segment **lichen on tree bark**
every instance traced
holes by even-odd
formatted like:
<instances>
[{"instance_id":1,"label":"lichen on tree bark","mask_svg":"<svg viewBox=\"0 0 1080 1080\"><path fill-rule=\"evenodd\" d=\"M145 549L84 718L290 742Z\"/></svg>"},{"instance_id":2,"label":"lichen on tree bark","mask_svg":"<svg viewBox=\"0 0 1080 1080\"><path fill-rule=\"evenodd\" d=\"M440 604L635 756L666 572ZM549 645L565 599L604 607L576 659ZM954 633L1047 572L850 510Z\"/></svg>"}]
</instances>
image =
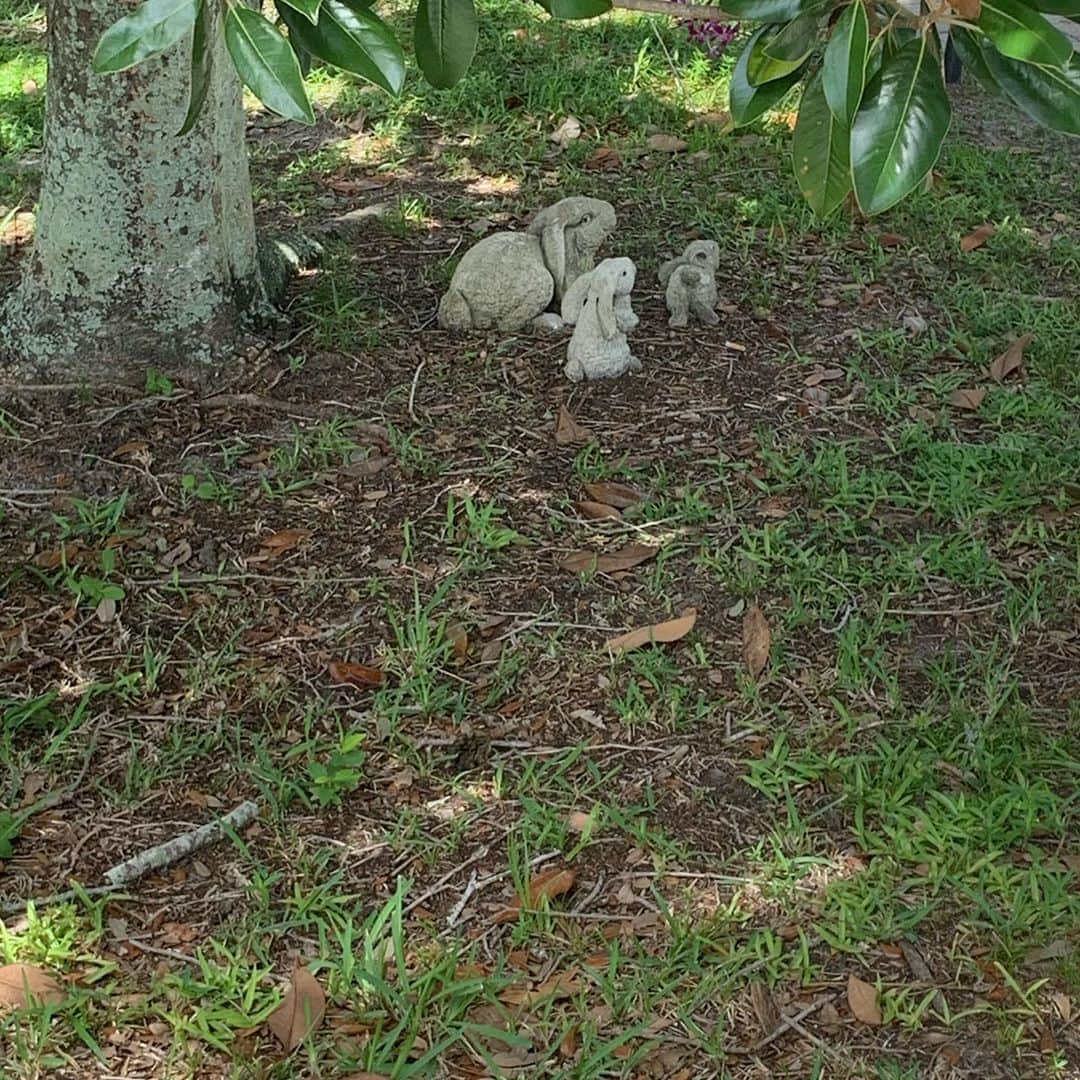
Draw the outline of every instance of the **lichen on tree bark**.
<instances>
[{"instance_id":1,"label":"lichen on tree bark","mask_svg":"<svg viewBox=\"0 0 1080 1080\"><path fill-rule=\"evenodd\" d=\"M101 32L132 9L124 0L49 0L47 6L49 63L42 187L36 239L21 279L0 311L0 344L6 364L46 375L93 379L115 377L118 370L152 365L184 370L204 368L233 348L248 309L262 300L240 85L217 32L212 78L203 113L190 133L177 137L187 109L190 71L190 40L130 70L115 75L95 75L90 65Z\"/></svg>"}]
</instances>

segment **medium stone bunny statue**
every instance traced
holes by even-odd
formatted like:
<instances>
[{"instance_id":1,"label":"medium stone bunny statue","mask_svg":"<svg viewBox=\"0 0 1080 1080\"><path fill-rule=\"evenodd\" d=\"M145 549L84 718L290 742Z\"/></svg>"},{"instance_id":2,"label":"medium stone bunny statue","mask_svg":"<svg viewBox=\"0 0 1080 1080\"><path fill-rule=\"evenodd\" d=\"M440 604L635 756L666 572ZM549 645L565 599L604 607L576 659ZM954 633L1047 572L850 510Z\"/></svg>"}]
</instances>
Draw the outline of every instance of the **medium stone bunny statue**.
<instances>
[{"instance_id":1,"label":"medium stone bunny statue","mask_svg":"<svg viewBox=\"0 0 1080 1080\"><path fill-rule=\"evenodd\" d=\"M593 270L574 283L573 292L565 298L575 310L567 312L568 305L564 304L564 319L567 313L573 315L574 332L568 347L568 359L563 372L572 381L616 377L628 371L642 371L642 363L631 354L626 334L639 323L630 303L630 295L636 280L636 268L629 258L605 259Z\"/></svg>"},{"instance_id":2,"label":"medium stone bunny statue","mask_svg":"<svg viewBox=\"0 0 1080 1080\"><path fill-rule=\"evenodd\" d=\"M714 309L717 301L715 273L719 265L719 245L713 241L694 241L688 245L683 254L664 263L659 270L660 284L666 287L666 302L670 314L669 325L674 328L686 328L691 314L706 325L715 325L720 321Z\"/></svg>"},{"instance_id":3,"label":"medium stone bunny statue","mask_svg":"<svg viewBox=\"0 0 1080 1080\"><path fill-rule=\"evenodd\" d=\"M606 201L584 197L569 197L539 212L525 233L497 233L481 240L464 254L440 303L438 318L440 326L453 332L494 328L508 332L521 329L546 310L554 297L561 300L570 286L583 273L593 268L597 251L614 230L617 221L613 207Z\"/></svg>"}]
</instances>

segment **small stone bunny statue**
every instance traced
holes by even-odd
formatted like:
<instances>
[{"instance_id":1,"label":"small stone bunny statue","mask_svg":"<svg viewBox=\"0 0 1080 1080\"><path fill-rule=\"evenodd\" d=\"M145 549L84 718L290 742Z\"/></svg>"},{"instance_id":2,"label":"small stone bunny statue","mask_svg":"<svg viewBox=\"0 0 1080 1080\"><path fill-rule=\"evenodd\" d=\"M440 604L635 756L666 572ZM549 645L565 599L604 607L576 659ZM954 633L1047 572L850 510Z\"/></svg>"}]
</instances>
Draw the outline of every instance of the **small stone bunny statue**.
<instances>
[{"instance_id":1,"label":"small stone bunny statue","mask_svg":"<svg viewBox=\"0 0 1080 1080\"><path fill-rule=\"evenodd\" d=\"M626 334L638 325L638 319L631 306L630 297L636 278L635 264L628 258L605 259L595 269L576 280L564 299L562 316L575 327L568 349L568 359L563 372L572 381L616 377L630 371L642 371L642 363L631 354Z\"/></svg>"},{"instance_id":2,"label":"small stone bunny statue","mask_svg":"<svg viewBox=\"0 0 1080 1080\"><path fill-rule=\"evenodd\" d=\"M713 241L694 241L688 245L683 254L664 263L659 270L660 284L666 287L666 302L670 314L669 325L673 328L685 328L691 314L706 325L716 325L719 319L714 309L717 299L715 272L719 265L719 245Z\"/></svg>"}]
</instances>

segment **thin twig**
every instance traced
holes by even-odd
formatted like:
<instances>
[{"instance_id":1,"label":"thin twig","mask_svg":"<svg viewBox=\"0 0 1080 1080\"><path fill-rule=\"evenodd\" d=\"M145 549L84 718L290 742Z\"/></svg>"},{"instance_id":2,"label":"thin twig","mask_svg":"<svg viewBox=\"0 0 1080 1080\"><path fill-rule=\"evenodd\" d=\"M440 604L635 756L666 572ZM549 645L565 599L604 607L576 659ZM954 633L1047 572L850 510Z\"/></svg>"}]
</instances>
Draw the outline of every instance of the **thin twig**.
<instances>
[{"instance_id":1,"label":"thin twig","mask_svg":"<svg viewBox=\"0 0 1080 1080\"><path fill-rule=\"evenodd\" d=\"M409 415L414 422L418 424L421 422L414 411L415 399L419 381L422 372L426 364L426 357L421 359L416 369L412 380L408 402L408 411Z\"/></svg>"},{"instance_id":2,"label":"thin twig","mask_svg":"<svg viewBox=\"0 0 1080 1080\"><path fill-rule=\"evenodd\" d=\"M406 906L403 910L403 915L407 915L418 907L444 890L453 878L463 870L487 856L489 850L486 845L476 850L469 858L462 863L454 867L440 878L435 884Z\"/></svg>"},{"instance_id":3,"label":"thin twig","mask_svg":"<svg viewBox=\"0 0 1080 1080\"><path fill-rule=\"evenodd\" d=\"M152 870L167 866L224 837L226 827L237 829L244 827L258 816L259 809L257 804L249 800L242 803L227 815L144 851L107 870L104 876L107 882L114 885L123 884L136 880Z\"/></svg>"},{"instance_id":4,"label":"thin twig","mask_svg":"<svg viewBox=\"0 0 1080 1080\"><path fill-rule=\"evenodd\" d=\"M826 995L805 1008L793 1017L784 1018L774 1031L761 1040L749 1047L724 1047L724 1053L740 1056L754 1055L772 1043L788 1030L796 1029L805 1034L800 1022L832 1000L831 995Z\"/></svg>"},{"instance_id":5,"label":"thin twig","mask_svg":"<svg viewBox=\"0 0 1080 1080\"><path fill-rule=\"evenodd\" d=\"M55 905L86 896L92 897L105 894L117 894L116 899L123 898L122 886L109 884L100 886L66 890L62 892L44 896L23 898L0 905L0 915L22 914L31 903L37 908Z\"/></svg>"}]
</instances>

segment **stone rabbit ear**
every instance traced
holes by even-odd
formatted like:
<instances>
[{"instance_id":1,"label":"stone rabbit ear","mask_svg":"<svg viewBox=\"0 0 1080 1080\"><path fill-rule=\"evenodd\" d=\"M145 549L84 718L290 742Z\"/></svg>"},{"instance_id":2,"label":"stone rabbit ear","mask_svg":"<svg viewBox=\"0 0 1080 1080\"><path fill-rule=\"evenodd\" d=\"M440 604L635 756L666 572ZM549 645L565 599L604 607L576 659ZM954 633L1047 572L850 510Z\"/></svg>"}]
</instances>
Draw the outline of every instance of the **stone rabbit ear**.
<instances>
[{"instance_id":1,"label":"stone rabbit ear","mask_svg":"<svg viewBox=\"0 0 1080 1080\"><path fill-rule=\"evenodd\" d=\"M540 235L541 247L544 261L555 282L557 292L561 295L565 284L566 272L566 240L565 235L566 221L563 215L558 212L558 205L542 211L536 215L530 231Z\"/></svg>"},{"instance_id":2,"label":"stone rabbit ear","mask_svg":"<svg viewBox=\"0 0 1080 1080\"><path fill-rule=\"evenodd\" d=\"M618 332L614 310L615 276L609 267L602 267L591 274L590 297L595 303L599 327L605 340L612 340Z\"/></svg>"}]
</instances>

